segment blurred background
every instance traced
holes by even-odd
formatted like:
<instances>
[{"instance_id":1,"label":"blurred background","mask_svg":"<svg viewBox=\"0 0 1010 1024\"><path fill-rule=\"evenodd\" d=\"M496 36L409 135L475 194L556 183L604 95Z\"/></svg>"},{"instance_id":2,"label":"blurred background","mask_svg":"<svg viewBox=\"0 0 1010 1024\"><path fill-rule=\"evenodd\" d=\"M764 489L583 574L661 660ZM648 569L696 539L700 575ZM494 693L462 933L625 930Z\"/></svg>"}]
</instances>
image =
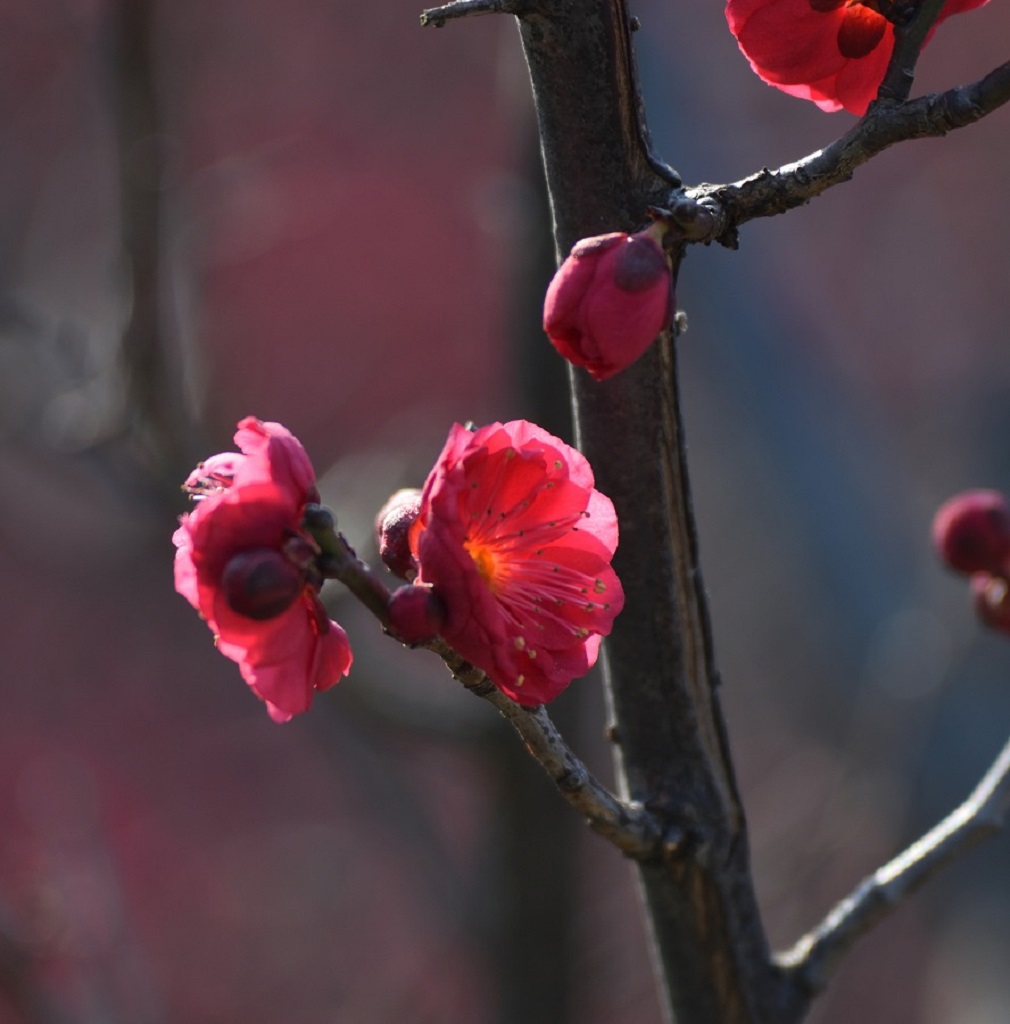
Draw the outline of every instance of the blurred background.
<instances>
[{"instance_id":1,"label":"blurred background","mask_svg":"<svg viewBox=\"0 0 1010 1024\"><path fill-rule=\"evenodd\" d=\"M568 434L564 370L539 329L539 306L552 258L524 66L512 19L485 18L424 31L411 4L292 0L0 0L0 594L3 602L0 746L0 1024L386 1024L654 1024L660 1020L630 866L578 822L491 710L459 689L433 656L403 652L337 591L330 597L356 649L353 674L294 723L275 726L172 585L170 533L184 504L178 485L199 458L230 447L235 422L247 413L284 422L306 443L343 530L369 556L371 516L393 488L421 483L452 421L529 417ZM961 801L995 755L1010 728L1010 645L976 627L963 584L936 566L927 541L933 509L956 489L1010 486L1010 312L1006 309L1008 110L952 136L893 149L806 209L743 228L741 251L692 250L678 286L691 329L679 343L695 498L729 726L749 815L757 883L775 945L788 945L857 882ZM863 942L810 1018L817 1024L863 1019L898 1024L1004 1024L1010 1017L1010 858L1005 837L972 854ZM795 159L829 142L852 122L776 92L752 76L714 4L637 0L638 51L656 147L690 182L730 180ZM997 4L946 24L923 57L918 91L969 81L1006 59L1010 11ZM609 779L600 683L589 678L558 700L556 718L587 761Z\"/></svg>"}]
</instances>

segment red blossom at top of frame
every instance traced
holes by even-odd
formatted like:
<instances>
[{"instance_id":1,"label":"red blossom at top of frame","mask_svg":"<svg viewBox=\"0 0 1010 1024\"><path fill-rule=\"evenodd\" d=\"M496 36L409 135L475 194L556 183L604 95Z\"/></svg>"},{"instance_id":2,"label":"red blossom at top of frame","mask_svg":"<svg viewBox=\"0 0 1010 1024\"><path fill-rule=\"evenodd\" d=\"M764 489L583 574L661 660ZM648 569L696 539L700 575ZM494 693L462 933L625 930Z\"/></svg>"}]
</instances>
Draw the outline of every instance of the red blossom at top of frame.
<instances>
[{"instance_id":1,"label":"red blossom at top of frame","mask_svg":"<svg viewBox=\"0 0 1010 1024\"><path fill-rule=\"evenodd\" d=\"M857 0L727 0L726 14L730 29L754 71L763 81L793 96L808 99L825 111L845 110L863 115L879 89L893 50L894 30L890 22L876 9L880 3L862 3ZM989 0L948 0L926 39L927 43L934 29L949 16L984 5Z\"/></svg>"},{"instance_id":2,"label":"red blossom at top of frame","mask_svg":"<svg viewBox=\"0 0 1010 1024\"><path fill-rule=\"evenodd\" d=\"M273 720L282 722L309 708L314 692L332 686L350 667L352 656L343 628L329 620L318 597L319 582L309 571L316 552L313 543L301 526L306 502L318 500L314 470L300 442L283 426L249 417L240 422L234 439L241 452L216 454L196 467L183 486L196 501L194 510L182 516L173 540L176 546L175 587L199 612L213 632L220 652L237 663L246 682L265 703Z\"/></svg>"},{"instance_id":3,"label":"red blossom at top of frame","mask_svg":"<svg viewBox=\"0 0 1010 1024\"><path fill-rule=\"evenodd\" d=\"M417 582L431 584L446 608L440 634L454 649L485 672L502 692L525 707L550 701L595 663L601 636L608 634L625 601L621 585L610 563L619 539L613 503L595 488L592 470L582 454L533 424L523 420L490 425L473 431L456 424L424 486L420 513L410 536L419 571Z\"/></svg>"}]
</instances>

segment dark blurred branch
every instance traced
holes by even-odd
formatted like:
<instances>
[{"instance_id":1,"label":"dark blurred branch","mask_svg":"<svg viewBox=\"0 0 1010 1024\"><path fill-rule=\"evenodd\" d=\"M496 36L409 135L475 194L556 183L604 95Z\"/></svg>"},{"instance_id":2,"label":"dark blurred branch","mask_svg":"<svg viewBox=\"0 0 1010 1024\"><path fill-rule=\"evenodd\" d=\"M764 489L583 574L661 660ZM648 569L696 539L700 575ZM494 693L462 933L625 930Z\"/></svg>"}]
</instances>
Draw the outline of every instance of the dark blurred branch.
<instances>
[{"instance_id":1,"label":"dark blurred branch","mask_svg":"<svg viewBox=\"0 0 1010 1024\"><path fill-rule=\"evenodd\" d=\"M930 879L979 843L998 834L1005 828L1010 810L1010 746L1008 742L969 798L946 818L902 853L865 880L832 910L824 920L777 960L804 991L812 995L823 989L838 968L844 956L859 938L900 906L914 892Z\"/></svg>"},{"instance_id":2,"label":"dark blurred branch","mask_svg":"<svg viewBox=\"0 0 1010 1024\"><path fill-rule=\"evenodd\" d=\"M43 973L37 957L27 944L16 937L16 930L5 909L0 907L0 1005L7 1003L18 1015L19 1024L71 1024L71 1019L51 998L39 978Z\"/></svg>"},{"instance_id":3,"label":"dark blurred branch","mask_svg":"<svg viewBox=\"0 0 1010 1024\"><path fill-rule=\"evenodd\" d=\"M736 183L719 185L704 184L687 190L686 199L702 206L707 211L703 228L688 235L690 241L718 242L735 248L737 227L751 219L776 215L805 204L831 187L851 179L856 169L895 143L927 137L938 137L976 122L1010 101L1010 62L1005 63L974 83L900 103L876 102L848 133L812 155L773 171L766 168Z\"/></svg>"},{"instance_id":4,"label":"dark blurred branch","mask_svg":"<svg viewBox=\"0 0 1010 1024\"><path fill-rule=\"evenodd\" d=\"M169 336L165 281L162 205L166 141L156 89L153 44L155 7L151 0L117 0L112 9L113 84L119 154L122 218L122 246L127 266L131 302L129 319L122 338L121 360L125 381L125 416L128 438L138 446L142 459L176 491L175 481L192 460L188 453L190 426L184 403L181 361Z\"/></svg>"}]
</instances>

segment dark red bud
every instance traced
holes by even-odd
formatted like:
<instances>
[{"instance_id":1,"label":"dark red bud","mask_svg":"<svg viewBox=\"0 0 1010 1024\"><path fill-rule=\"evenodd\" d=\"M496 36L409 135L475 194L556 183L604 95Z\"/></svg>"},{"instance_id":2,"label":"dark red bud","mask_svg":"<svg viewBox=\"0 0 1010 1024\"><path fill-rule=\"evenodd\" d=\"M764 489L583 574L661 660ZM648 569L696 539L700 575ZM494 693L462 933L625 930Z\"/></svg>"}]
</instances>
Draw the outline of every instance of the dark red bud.
<instances>
[{"instance_id":1,"label":"dark red bud","mask_svg":"<svg viewBox=\"0 0 1010 1024\"><path fill-rule=\"evenodd\" d=\"M280 552L264 548L250 550L234 555L226 565L221 578L221 587L228 605L239 614L255 620L266 620L276 617L292 605L305 585L302 572Z\"/></svg>"},{"instance_id":2,"label":"dark red bud","mask_svg":"<svg viewBox=\"0 0 1010 1024\"><path fill-rule=\"evenodd\" d=\"M613 281L618 287L627 292L639 292L653 287L661 281L664 287L668 287L669 269L666 258L660 246L648 233L644 231L633 236L617 250L613 270Z\"/></svg>"},{"instance_id":3,"label":"dark red bud","mask_svg":"<svg viewBox=\"0 0 1010 1024\"><path fill-rule=\"evenodd\" d=\"M416 489L400 489L389 498L377 515L375 525L380 557L389 570L403 579L411 580L417 575L417 565L410 548L409 533L420 512L421 502L421 491Z\"/></svg>"},{"instance_id":4,"label":"dark red bud","mask_svg":"<svg viewBox=\"0 0 1010 1024\"><path fill-rule=\"evenodd\" d=\"M837 40L838 50L842 56L851 59L858 59L868 56L881 42L889 24L883 15L860 3L847 5L838 31Z\"/></svg>"},{"instance_id":5,"label":"dark red bud","mask_svg":"<svg viewBox=\"0 0 1010 1024\"><path fill-rule=\"evenodd\" d=\"M415 645L433 640L439 633L445 622L446 610L441 599L429 585L418 584L401 587L392 594L388 607L391 632L406 644Z\"/></svg>"},{"instance_id":6,"label":"dark red bud","mask_svg":"<svg viewBox=\"0 0 1010 1024\"><path fill-rule=\"evenodd\" d=\"M971 578L971 588L976 614L985 625L1004 633L1010 633L1010 585L1005 577L991 575L987 573L976 573Z\"/></svg>"},{"instance_id":7,"label":"dark red bud","mask_svg":"<svg viewBox=\"0 0 1010 1024\"><path fill-rule=\"evenodd\" d=\"M989 490L977 490L956 495L941 506L934 517L932 529L933 543L941 559L951 568L962 573L986 572L998 575L1002 573L1010 555L1010 509L1004 496L998 492Z\"/></svg>"}]
</instances>

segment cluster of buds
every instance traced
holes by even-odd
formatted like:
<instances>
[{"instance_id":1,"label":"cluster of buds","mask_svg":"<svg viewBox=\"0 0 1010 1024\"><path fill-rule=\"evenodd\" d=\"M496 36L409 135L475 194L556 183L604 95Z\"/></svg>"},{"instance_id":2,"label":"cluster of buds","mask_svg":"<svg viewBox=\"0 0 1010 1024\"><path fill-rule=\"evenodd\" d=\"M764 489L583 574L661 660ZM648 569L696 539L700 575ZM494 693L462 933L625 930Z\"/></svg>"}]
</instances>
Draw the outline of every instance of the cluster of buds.
<instances>
[{"instance_id":1,"label":"cluster of buds","mask_svg":"<svg viewBox=\"0 0 1010 1024\"><path fill-rule=\"evenodd\" d=\"M981 621L992 628L1010 634L1010 506L1003 494L990 490L976 490L959 494L948 500L935 514L932 531L934 545L942 561L951 569L969 577L975 610Z\"/></svg>"}]
</instances>

